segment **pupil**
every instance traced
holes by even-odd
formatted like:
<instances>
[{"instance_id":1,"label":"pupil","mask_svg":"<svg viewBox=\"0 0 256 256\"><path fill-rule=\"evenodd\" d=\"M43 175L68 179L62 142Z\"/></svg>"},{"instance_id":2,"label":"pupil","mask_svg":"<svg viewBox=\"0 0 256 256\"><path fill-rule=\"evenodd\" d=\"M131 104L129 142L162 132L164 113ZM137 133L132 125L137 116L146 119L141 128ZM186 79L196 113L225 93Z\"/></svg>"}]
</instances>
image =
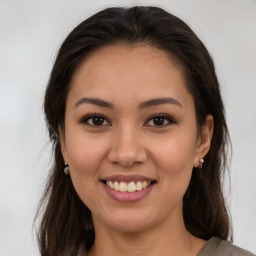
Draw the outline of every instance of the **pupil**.
<instances>
[{"instance_id":1,"label":"pupil","mask_svg":"<svg viewBox=\"0 0 256 256\"><path fill-rule=\"evenodd\" d=\"M166 120L162 117L155 117L154 120L154 124L157 125L163 125L164 124L164 120Z\"/></svg>"},{"instance_id":2,"label":"pupil","mask_svg":"<svg viewBox=\"0 0 256 256\"><path fill-rule=\"evenodd\" d=\"M93 124L96 125L102 125L104 121L103 118L99 117L94 117L93 120Z\"/></svg>"}]
</instances>

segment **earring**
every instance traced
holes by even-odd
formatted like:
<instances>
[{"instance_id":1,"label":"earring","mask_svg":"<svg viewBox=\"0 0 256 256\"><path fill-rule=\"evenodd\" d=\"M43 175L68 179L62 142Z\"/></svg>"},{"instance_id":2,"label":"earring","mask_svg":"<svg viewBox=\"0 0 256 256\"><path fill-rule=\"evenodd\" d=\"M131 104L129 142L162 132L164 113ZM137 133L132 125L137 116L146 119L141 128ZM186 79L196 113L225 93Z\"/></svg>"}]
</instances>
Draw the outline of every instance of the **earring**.
<instances>
[{"instance_id":1,"label":"earring","mask_svg":"<svg viewBox=\"0 0 256 256\"><path fill-rule=\"evenodd\" d=\"M65 175L68 175L70 172L70 170L68 165L65 161L65 166L64 171Z\"/></svg>"},{"instance_id":2,"label":"earring","mask_svg":"<svg viewBox=\"0 0 256 256\"><path fill-rule=\"evenodd\" d=\"M200 160L199 158L199 163L200 165L197 169L197 176L201 181L203 178L203 171L202 171L204 160L202 157Z\"/></svg>"},{"instance_id":3,"label":"earring","mask_svg":"<svg viewBox=\"0 0 256 256\"><path fill-rule=\"evenodd\" d=\"M203 167L204 159L202 158L199 160L200 164L200 168L202 169Z\"/></svg>"}]
</instances>

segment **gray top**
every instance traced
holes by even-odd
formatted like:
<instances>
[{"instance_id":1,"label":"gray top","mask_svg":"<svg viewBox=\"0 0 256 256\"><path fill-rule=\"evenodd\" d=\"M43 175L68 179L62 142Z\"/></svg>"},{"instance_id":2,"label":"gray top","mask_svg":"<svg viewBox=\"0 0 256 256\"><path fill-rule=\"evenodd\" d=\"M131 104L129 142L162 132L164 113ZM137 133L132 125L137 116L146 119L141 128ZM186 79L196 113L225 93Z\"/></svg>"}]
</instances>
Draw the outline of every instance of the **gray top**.
<instances>
[{"instance_id":1,"label":"gray top","mask_svg":"<svg viewBox=\"0 0 256 256\"><path fill-rule=\"evenodd\" d=\"M213 237L209 240L208 240L204 246L197 255L198 256L256 256L256 255L253 254L247 251L236 246L225 240L222 240L216 237ZM86 254L82 254L80 251L79 256L86 256Z\"/></svg>"},{"instance_id":2,"label":"gray top","mask_svg":"<svg viewBox=\"0 0 256 256\"><path fill-rule=\"evenodd\" d=\"M197 255L198 256L255 256L255 255L234 245L233 245L229 242L225 240L222 240L216 237L212 237L211 239L207 241L207 242Z\"/></svg>"}]
</instances>

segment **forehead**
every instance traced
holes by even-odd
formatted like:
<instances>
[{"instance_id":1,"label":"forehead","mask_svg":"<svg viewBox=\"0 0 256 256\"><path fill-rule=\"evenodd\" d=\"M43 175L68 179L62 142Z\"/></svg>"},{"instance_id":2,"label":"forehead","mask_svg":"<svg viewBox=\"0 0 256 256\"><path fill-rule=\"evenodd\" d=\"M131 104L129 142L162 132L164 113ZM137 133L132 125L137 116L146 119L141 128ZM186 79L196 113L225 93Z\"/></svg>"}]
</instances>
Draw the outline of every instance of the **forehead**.
<instances>
[{"instance_id":1,"label":"forehead","mask_svg":"<svg viewBox=\"0 0 256 256\"><path fill-rule=\"evenodd\" d=\"M104 71L108 72L114 70L118 75L127 73L128 70L137 73L143 70L145 75L148 71L152 71L152 67L156 72L162 69L162 71L169 69L176 69L181 76L182 76L178 63L175 58L168 53L153 46L142 44L129 45L127 44L122 44L118 45L111 45L103 47L94 51L88 55L80 65L76 71L74 75L75 77L79 73L86 71L93 71L92 75L97 72L99 76L102 71ZM105 72L101 75L105 75Z\"/></svg>"},{"instance_id":2,"label":"forehead","mask_svg":"<svg viewBox=\"0 0 256 256\"><path fill-rule=\"evenodd\" d=\"M73 96L78 97L82 95L94 97L117 99L126 98L126 99L140 97L140 100L146 100L153 97L162 97L169 93L179 98L183 94L188 92L185 85L185 79L176 61L167 53L152 46L144 45L111 45L99 49L95 51L83 61L74 74L71 83L71 88L70 92Z\"/></svg>"}]
</instances>

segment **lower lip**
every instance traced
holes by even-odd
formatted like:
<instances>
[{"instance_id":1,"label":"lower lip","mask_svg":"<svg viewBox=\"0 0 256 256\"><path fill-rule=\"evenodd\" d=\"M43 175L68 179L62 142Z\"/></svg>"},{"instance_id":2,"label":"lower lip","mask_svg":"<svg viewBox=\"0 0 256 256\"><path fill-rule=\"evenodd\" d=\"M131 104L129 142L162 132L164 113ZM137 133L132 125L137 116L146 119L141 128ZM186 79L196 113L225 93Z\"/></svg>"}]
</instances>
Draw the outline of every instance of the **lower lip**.
<instances>
[{"instance_id":1,"label":"lower lip","mask_svg":"<svg viewBox=\"0 0 256 256\"><path fill-rule=\"evenodd\" d=\"M104 183L103 184L104 186L110 196L114 199L118 201L125 202L130 202L139 200L143 198L150 193L151 190L154 184L152 184L148 187L139 191L131 192L122 192L114 190L109 187Z\"/></svg>"}]
</instances>

